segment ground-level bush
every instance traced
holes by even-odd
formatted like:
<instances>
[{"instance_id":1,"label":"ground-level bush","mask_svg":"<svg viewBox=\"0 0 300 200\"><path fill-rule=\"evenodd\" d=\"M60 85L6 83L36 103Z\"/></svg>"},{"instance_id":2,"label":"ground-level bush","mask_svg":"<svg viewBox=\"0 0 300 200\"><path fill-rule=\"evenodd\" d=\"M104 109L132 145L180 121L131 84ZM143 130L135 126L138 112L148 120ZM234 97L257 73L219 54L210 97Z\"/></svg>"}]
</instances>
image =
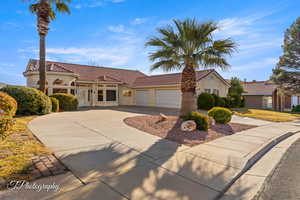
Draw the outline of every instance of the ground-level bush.
<instances>
[{"instance_id":1,"label":"ground-level bush","mask_svg":"<svg viewBox=\"0 0 300 200\"><path fill-rule=\"evenodd\" d=\"M292 113L293 112L299 113L300 111L300 105L296 105L298 106L294 106L292 109Z\"/></svg>"},{"instance_id":2,"label":"ground-level bush","mask_svg":"<svg viewBox=\"0 0 300 200\"><path fill-rule=\"evenodd\" d=\"M232 113L229 109L221 107L216 107L212 108L212 109L208 111L208 115L213 118L216 122L217 123L222 124L226 124L230 122L232 117Z\"/></svg>"},{"instance_id":3,"label":"ground-level bush","mask_svg":"<svg viewBox=\"0 0 300 200\"><path fill-rule=\"evenodd\" d=\"M36 115L47 114L51 112L52 105L51 102L50 98L42 92L36 89L22 86L6 86L0 90L1 91L5 92L11 96L17 101L18 105L17 114L22 115Z\"/></svg>"},{"instance_id":4,"label":"ground-level bush","mask_svg":"<svg viewBox=\"0 0 300 200\"><path fill-rule=\"evenodd\" d=\"M209 110L210 109L215 106L215 101L213 95L212 95L208 93L203 93L199 95L197 100L198 108L199 109Z\"/></svg>"},{"instance_id":5,"label":"ground-level bush","mask_svg":"<svg viewBox=\"0 0 300 200\"><path fill-rule=\"evenodd\" d=\"M0 138L4 138L5 137L7 132L12 128L15 123L15 120L11 117L13 116L7 115L0 115Z\"/></svg>"},{"instance_id":6,"label":"ground-level bush","mask_svg":"<svg viewBox=\"0 0 300 200\"><path fill-rule=\"evenodd\" d=\"M223 99L224 102L224 106L223 107L230 108L230 101L228 97L221 97ZM221 107L222 107L222 106Z\"/></svg>"},{"instance_id":7,"label":"ground-level bush","mask_svg":"<svg viewBox=\"0 0 300 200\"><path fill-rule=\"evenodd\" d=\"M198 112L191 112L186 116L185 115L184 120L194 120L197 125L197 129L199 130L203 130L207 131L209 127L210 123L210 120L208 116L200 113Z\"/></svg>"},{"instance_id":8,"label":"ground-level bush","mask_svg":"<svg viewBox=\"0 0 300 200\"><path fill-rule=\"evenodd\" d=\"M50 96L56 98L59 102L59 106L60 110L65 111L72 111L77 110L78 106L78 101L76 97L74 95L62 93L57 93Z\"/></svg>"},{"instance_id":9,"label":"ground-level bush","mask_svg":"<svg viewBox=\"0 0 300 200\"><path fill-rule=\"evenodd\" d=\"M58 112L59 110L59 102L56 98L52 97L50 97L50 99L52 103L52 112Z\"/></svg>"},{"instance_id":10,"label":"ground-level bush","mask_svg":"<svg viewBox=\"0 0 300 200\"><path fill-rule=\"evenodd\" d=\"M0 114L4 114L9 115L13 117L16 113L17 109L17 103L15 99L7 94L8 93L0 92Z\"/></svg>"},{"instance_id":11,"label":"ground-level bush","mask_svg":"<svg viewBox=\"0 0 300 200\"><path fill-rule=\"evenodd\" d=\"M225 102L223 98L215 94L212 94L212 95L214 98L214 102L215 102L214 106L221 107L225 107Z\"/></svg>"}]
</instances>

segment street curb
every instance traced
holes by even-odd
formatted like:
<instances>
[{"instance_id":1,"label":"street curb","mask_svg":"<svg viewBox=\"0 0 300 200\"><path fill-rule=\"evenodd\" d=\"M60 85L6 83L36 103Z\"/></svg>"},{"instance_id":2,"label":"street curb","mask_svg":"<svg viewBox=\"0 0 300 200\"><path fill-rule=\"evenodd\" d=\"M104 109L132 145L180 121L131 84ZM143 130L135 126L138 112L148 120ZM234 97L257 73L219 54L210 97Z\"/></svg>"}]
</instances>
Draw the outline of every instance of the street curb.
<instances>
[{"instance_id":1,"label":"street curb","mask_svg":"<svg viewBox=\"0 0 300 200\"><path fill-rule=\"evenodd\" d=\"M267 143L262 146L256 151L247 156L249 158L246 162L244 167L242 169L225 187L214 199L215 200L220 200L231 187L240 177L244 174L258 161L268 152L275 146L284 140L294 135L300 131L295 131L297 132L288 132L284 134L273 138Z\"/></svg>"}]
</instances>

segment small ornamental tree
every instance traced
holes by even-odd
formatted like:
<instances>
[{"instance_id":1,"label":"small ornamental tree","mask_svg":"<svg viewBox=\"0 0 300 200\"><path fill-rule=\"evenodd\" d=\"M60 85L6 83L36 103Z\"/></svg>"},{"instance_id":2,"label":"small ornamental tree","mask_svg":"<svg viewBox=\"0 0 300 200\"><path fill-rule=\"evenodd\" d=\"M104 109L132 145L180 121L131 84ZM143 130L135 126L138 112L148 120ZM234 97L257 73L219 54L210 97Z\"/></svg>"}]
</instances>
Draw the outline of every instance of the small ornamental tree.
<instances>
[{"instance_id":1,"label":"small ornamental tree","mask_svg":"<svg viewBox=\"0 0 300 200\"><path fill-rule=\"evenodd\" d=\"M283 88L290 91L295 92L300 92L300 16L291 26L290 28L286 30L284 37L284 43L282 47L283 51L283 55L279 59L279 61L276 66L273 70L273 74L270 79Z\"/></svg>"},{"instance_id":2,"label":"small ornamental tree","mask_svg":"<svg viewBox=\"0 0 300 200\"><path fill-rule=\"evenodd\" d=\"M230 100L230 107L240 107L242 102L242 94L244 91L244 89L241 81L237 77L233 77L230 82L230 86L231 85L228 91L228 96Z\"/></svg>"}]
</instances>

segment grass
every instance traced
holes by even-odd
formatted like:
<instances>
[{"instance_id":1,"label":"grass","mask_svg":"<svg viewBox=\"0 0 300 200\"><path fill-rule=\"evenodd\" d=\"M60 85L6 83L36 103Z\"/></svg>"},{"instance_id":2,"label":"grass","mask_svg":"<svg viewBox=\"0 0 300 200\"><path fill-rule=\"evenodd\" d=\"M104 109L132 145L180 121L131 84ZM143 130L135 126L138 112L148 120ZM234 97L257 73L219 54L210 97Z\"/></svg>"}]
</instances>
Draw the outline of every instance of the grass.
<instances>
[{"instance_id":1,"label":"grass","mask_svg":"<svg viewBox=\"0 0 300 200\"><path fill-rule=\"evenodd\" d=\"M29 116L27 117L15 117L16 123L13 128L9 132L7 137L0 139L0 177L6 180L19 179L25 179L30 180L30 176L25 174L31 163L31 158L36 155L47 154L51 152L45 147L35 138L31 132L27 127L28 122L35 118L34 116Z\"/></svg>"},{"instance_id":2,"label":"grass","mask_svg":"<svg viewBox=\"0 0 300 200\"><path fill-rule=\"evenodd\" d=\"M242 108L244 109L235 109L233 110L236 115L244 117L249 117L261 119L276 122L286 122L300 119L300 114L294 114L285 112L281 112L266 110L252 109L248 109Z\"/></svg>"}]
</instances>

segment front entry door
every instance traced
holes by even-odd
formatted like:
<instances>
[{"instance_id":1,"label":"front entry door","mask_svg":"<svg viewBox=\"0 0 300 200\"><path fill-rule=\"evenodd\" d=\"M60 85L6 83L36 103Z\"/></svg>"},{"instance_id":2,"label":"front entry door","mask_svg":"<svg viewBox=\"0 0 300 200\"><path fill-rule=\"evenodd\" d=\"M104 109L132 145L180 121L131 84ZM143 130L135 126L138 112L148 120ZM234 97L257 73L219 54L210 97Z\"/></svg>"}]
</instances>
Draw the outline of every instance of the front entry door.
<instances>
[{"instance_id":1,"label":"front entry door","mask_svg":"<svg viewBox=\"0 0 300 200\"><path fill-rule=\"evenodd\" d=\"M91 105L92 99L92 91L90 87L79 87L78 90L78 98L79 106L91 106L92 104Z\"/></svg>"}]
</instances>

